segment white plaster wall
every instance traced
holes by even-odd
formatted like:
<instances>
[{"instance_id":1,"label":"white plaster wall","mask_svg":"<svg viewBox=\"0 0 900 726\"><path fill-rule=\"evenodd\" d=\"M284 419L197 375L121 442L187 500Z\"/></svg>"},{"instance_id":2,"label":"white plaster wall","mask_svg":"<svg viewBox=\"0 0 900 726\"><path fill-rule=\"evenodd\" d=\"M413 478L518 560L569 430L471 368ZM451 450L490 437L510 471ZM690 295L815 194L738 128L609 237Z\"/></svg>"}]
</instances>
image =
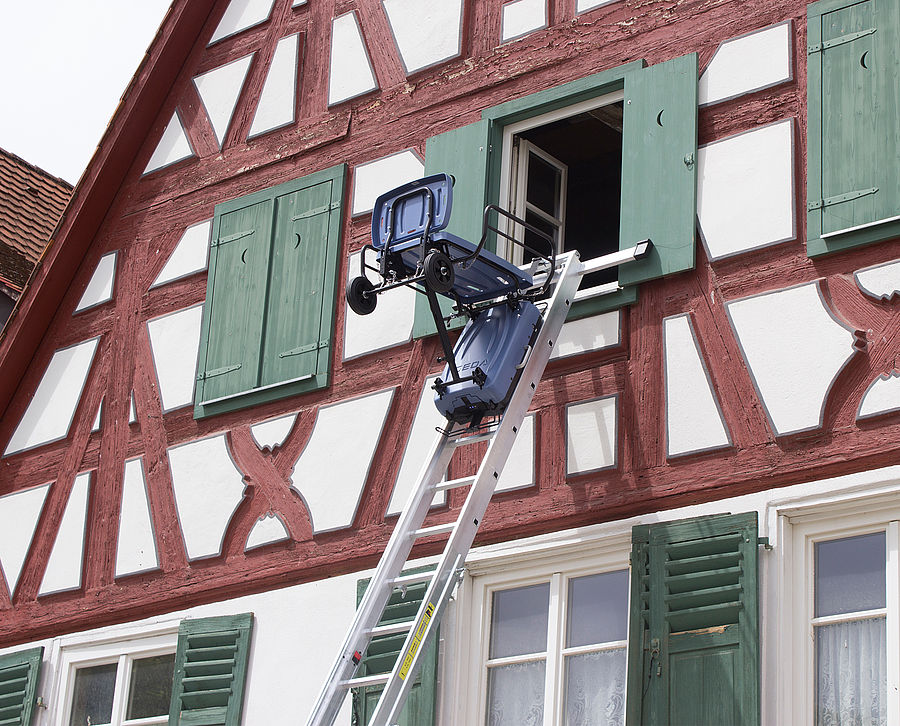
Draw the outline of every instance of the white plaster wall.
<instances>
[{"instance_id":1,"label":"white plaster wall","mask_svg":"<svg viewBox=\"0 0 900 726\"><path fill-rule=\"evenodd\" d=\"M219 556L227 527L243 496L244 486L242 475L233 462L226 445L224 433L167 449L172 478L177 513L189 560Z\"/></svg>"},{"instance_id":2,"label":"white plaster wall","mask_svg":"<svg viewBox=\"0 0 900 726\"><path fill-rule=\"evenodd\" d=\"M84 548L91 476L90 471L78 475L74 481L65 510L55 537L54 543L39 590L39 595L43 595L77 589L81 586Z\"/></svg>"},{"instance_id":3,"label":"white plaster wall","mask_svg":"<svg viewBox=\"0 0 900 726\"><path fill-rule=\"evenodd\" d=\"M193 81L200 96L217 139L220 149L227 132L253 56L250 54L198 76L194 77Z\"/></svg>"},{"instance_id":4,"label":"white plaster wall","mask_svg":"<svg viewBox=\"0 0 900 726\"><path fill-rule=\"evenodd\" d=\"M297 78L299 35L295 34L279 40L260 96L249 134L252 137L291 123L294 119Z\"/></svg>"},{"instance_id":5,"label":"white plaster wall","mask_svg":"<svg viewBox=\"0 0 900 726\"><path fill-rule=\"evenodd\" d=\"M265 421L251 425L251 434L255 442L260 449L264 449L273 450L277 447L282 445L293 428L297 418L297 413L287 415Z\"/></svg>"},{"instance_id":6,"label":"white plaster wall","mask_svg":"<svg viewBox=\"0 0 900 726\"><path fill-rule=\"evenodd\" d=\"M3 571L9 595L12 596L15 592L25 559L34 536L38 520L51 485L50 483L0 496L0 565Z\"/></svg>"},{"instance_id":7,"label":"white plaster wall","mask_svg":"<svg viewBox=\"0 0 900 726\"><path fill-rule=\"evenodd\" d=\"M205 220L186 229L169 258L152 284L152 288L177 280L207 268L210 236L211 232L212 220Z\"/></svg>"},{"instance_id":8,"label":"white plaster wall","mask_svg":"<svg viewBox=\"0 0 900 726\"><path fill-rule=\"evenodd\" d=\"M618 1L616 0L577 0L576 9L576 13L580 13Z\"/></svg>"},{"instance_id":9,"label":"white plaster wall","mask_svg":"<svg viewBox=\"0 0 900 726\"><path fill-rule=\"evenodd\" d=\"M203 303L148 321L147 326L163 410L167 412L192 403L198 356Z\"/></svg>"},{"instance_id":10,"label":"white plaster wall","mask_svg":"<svg viewBox=\"0 0 900 726\"><path fill-rule=\"evenodd\" d=\"M102 256L75 310L76 313L103 303L112 299L117 255L115 251Z\"/></svg>"},{"instance_id":11,"label":"white plaster wall","mask_svg":"<svg viewBox=\"0 0 900 726\"><path fill-rule=\"evenodd\" d=\"M900 259L858 270L854 274L858 287L869 296L879 299L889 300L900 292Z\"/></svg>"},{"instance_id":12,"label":"white plaster wall","mask_svg":"<svg viewBox=\"0 0 900 726\"><path fill-rule=\"evenodd\" d=\"M292 486L302 497L309 511L314 533L352 526L355 514L395 391L391 388L376 393L322 407L318 411L314 430L306 447L294 467L291 478Z\"/></svg>"},{"instance_id":13,"label":"white plaster wall","mask_svg":"<svg viewBox=\"0 0 900 726\"><path fill-rule=\"evenodd\" d=\"M153 521L150 509L142 459L136 458L125 462L124 471L122 500L120 510L115 571L116 577L157 569L159 565Z\"/></svg>"},{"instance_id":14,"label":"white plaster wall","mask_svg":"<svg viewBox=\"0 0 900 726\"><path fill-rule=\"evenodd\" d=\"M885 374L875 379L863 395L857 414L857 419L861 419L893 412L900 410L900 371L894 370L889 374Z\"/></svg>"},{"instance_id":15,"label":"white plaster wall","mask_svg":"<svg viewBox=\"0 0 900 726\"><path fill-rule=\"evenodd\" d=\"M821 424L824 406L834 380L855 353L852 329L837 318L824 301L818 283L814 282L733 301L726 303L726 309L754 383L776 434L781 435L818 428Z\"/></svg>"},{"instance_id":16,"label":"white plaster wall","mask_svg":"<svg viewBox=\"0 0 900 726\"><path fill-rule=\"evenodd\" d=\"M407 286L402 286L379 295L376 308L371 314L363 316L357 314L345 303L345 311L343 360L350 360L377 351L403 344L411 340L415 315L415 292ZM348 267L348 282L358 275L360 270L360 252L350 255ZM382 279L376 272L366 269L366 275L375 285ZM370 255L369 260L373 260L374 256Z\"/></svg>"},{"instance_id":17,"label":"white plaster wall","mask_svg":"<svg viewBox=\"0 0 900 726\"><path fill-rule=\"evenodd\" d=\"M438 376L431 376L426 378L402 456L401 462L386 513L387 516L396 515L400 513L419 477L421 470L427 462L429 453L437 435L435 429L446 427L446 420L439 412L434 403L434 392L431 387ZM443 504L446 500L446 494L442 491L434 500L434 504Z\"/></svg>"},{"instance_id":18,"label":"white plaster wall","mask_svg":"<svg viewBox=\"0 0 900 726\"><path fill-rule=\"evenodd\" d=\"M186 158L191 157L194 153L177 112L175 112L166 127L160 140L143 173L147 174Z\"/></svg>"},{"instance_id":19,"label":"white plaster wall","mask_svg":"<svg viewBox=\"0 0 900 726\"><path fill-rule=\"evenodd\" d=\"M718 400L713 390L705 362L698 347L689 314L666 318L663 322L664 345L667 437L667 454L671 457L728 446L730 441Z\"/></svg>"},{"instance_id":20,"label":"white plaster wall","mask_svg":"<svg viewBox=\"0 0 900 726\"><path fill-rule=\"evenodd\" d=\"M249 533L245 548L246 551L269 544L285 540L289 538L289 534L283 521L278 514L270 513L259 518Z\"/></svg>"},{"instance_id":21,"label":"white plaster wall","mask_svg":"<svg viewBox=\"0 0 900 726\"><path fill-rule=\"evenodd\" d=\"M779 84L792 79L791 42L791 23L788 21L726 41L719 46L699 80L698 92L699 106L708 105Z\"/></svg>"},{"instance_id":22,"label":"white plaster wall","mask_svg":"<svg viewBox=\"0 0 900 726\"><path fill-rule=\"evenodd\" d=\"M460 52L462 20L462 0L444 0L426 3L419 0L383 0L383 4L407 75L457 56Z\"/></svg>"},{"instance_id":23,"label":"white plaster wall","mask_svg":"<svg viewBox=\"0 0 900 726\"><path fill-rule=\"evenodd\" d=\"M329 94L329 105L333 105L366 93L378 87L358 23L355 12L350 12L333 19L330 65Z\"/></svg>"},{"instance_id":24,"label":"white plaster wall","mask_svg":"<svg viewBox=\"0 0 900 726\"><path fill-rule=\"evenodd\" d=\"M99 337L59 350L54 353L28 406L4 451L5 456L61 439L67 436L94 358Z\"/></svg>"},{"instance_id":25,"label":"white plaster wall","mask_svg":"<svg viewBox=\"0 0 900 726\"><path fill-rule=\"evenodd\" d=\"M495 492L504 492L529 487L535 485L535 414L529 414L523 420L522 425L511 450L509 458L498 480L495 488Z\"/></svg>"},{"instance_id":26,"label":"white plaster wall","mask_svg":"<svg viewBox=\"0 0 900 726\"><path fill-rule=\"evenodd\" d=\"M242 31L268 19L275 0L231 0L227 9L211 38L210 45L224 38Z\"/></svg>"},{"instance_id":27,"label":"white plaster wall","mask_svg":"<svg viewBox=\"0 0 900 726\"><path fill-rule=\"evenodd\" d=\"M698 216L702 238L711 259L715 260L793 239L796 235L793 187L793 119L787 119L700 147L698 151Z\"/></svg>"},{"instance_id":28,"label":"white plaster wall","mask_svg":"<svg viewBox=\"0 0 900 726\"><path fill-rule=\"evenodd\" d=\"M616 346L620 344L620 311L616 310L599 315L564 323L556 345L550 357L551 360Z\"/></svg>"},{"instance_id":29,"label":"white plaster wall","mask_svg":"<svg viewBox=\"0 0 900 726\"><path fill-rule=\"evenodd\" d=\"M103 401L102 397L97 410L94 422L92 426L91 432L93 433L100 430L102 422Z\"/></svg>"},{"instance_id":30,"label":"white plaster wall","mask_svg":"<svg viewBox=\"0 0 900 726\"><path fill-rule=\"evenodd\" d=\"M617 463L617 397L614 395L598 399L570 405L566 407L567 467L567 473L571 475L615 467Z\"/></svg>"},{"instance_id":31,"label":"white plaster wall","mask_svg":"<svg viewBox=\"0 0 900 726\"><path fill-rule=\"evenodd\" d=\"M415 151L408 149L355 167L353 174L353 189L352 212L354 216L372 212L377 196L406 183L424 177L424 162Z\"/></svg>"},{"instance_id":32,"label":"white plaster wall","mask_svg":"<svg viewBox=\"0 0 900 726\"><path fill-rule=\"evenodd\" d=\"M502 12L502 21L501 40L505 42L520 37L537 29L546 27L547 21L547 15L546 0L514 0L503 5Z\"/></svg>"}]
</instances>

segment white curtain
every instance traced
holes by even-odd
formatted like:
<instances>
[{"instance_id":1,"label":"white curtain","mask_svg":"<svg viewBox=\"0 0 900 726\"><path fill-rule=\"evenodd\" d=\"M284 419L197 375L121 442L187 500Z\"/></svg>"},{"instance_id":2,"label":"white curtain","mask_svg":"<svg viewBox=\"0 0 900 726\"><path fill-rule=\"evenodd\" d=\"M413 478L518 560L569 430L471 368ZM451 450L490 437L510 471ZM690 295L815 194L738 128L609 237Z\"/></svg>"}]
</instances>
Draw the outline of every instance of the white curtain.
<instances>
[{"instance_id":1,"label":"white curtain","mask_svg":"<svg viewBox=\"0 0 900 726\"><path fill-rule=\"evenodd\" d=\"M489 675L488 726L540 726L543 722L544 689L545 685L545 663L541 661L503 666L491 668Z\"/></svg>"},{"instance_id":2,"label":"white curtain","mask_svg":"<svg viewBox=\"0 0 900 726\"><path fill-rule=\"evenodd\" d=\"M566 658L565 726L621 726L624 722L624 712L626 677L626 650L622 649L572 656Z\"/></svg>"},{"instance_id":3,"label":"white curtain","mask_svg":"<svg viewBox=\"0 0 900 726\"><path fill-rule=\"evenodd\" d=\"M886 704L886 634L884 617L816 627L817 726L876 726L887 723Z\"/></svg>"}]
</instances>

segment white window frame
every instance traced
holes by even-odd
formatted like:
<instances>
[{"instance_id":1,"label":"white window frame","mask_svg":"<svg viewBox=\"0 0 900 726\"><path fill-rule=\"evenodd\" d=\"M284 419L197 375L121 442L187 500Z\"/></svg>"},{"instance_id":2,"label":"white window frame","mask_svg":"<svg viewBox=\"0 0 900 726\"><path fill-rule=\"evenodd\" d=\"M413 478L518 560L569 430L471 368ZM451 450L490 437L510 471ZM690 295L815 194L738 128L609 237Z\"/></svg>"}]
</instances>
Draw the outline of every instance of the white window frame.
<instances>
[{"instance_id":1,"label":"white window frame","mask_svg":"<svg viewBox=\"0 0 900 726\"><path fill-rule=\"evenodd\" d=\"M555 229L556 252L562 253L565 243L565 219L567 191L568 166L545 151L540 147L524 138L516 137L514 141L514 149L513 158L515 183L512 190L514 215L523 220L527 220L527 212L532 212ZM560 174L559 197L557 201L559 205L559 214L555 216L527 201L527 187L531 154L541 159ZM513 264L521 265L524 257L524 251L522 247L510 245ZM514 236L520 240L525 240L524 230L520 225L516 225Z\"/></svg>"},{"instance_id":2,"label":"white window frame","mask_svg":"<svg viewBox=\"0 0 900 726\"><path fill-rule=\"evenodd\" d=\"M896 646L900 639L900 505L894 496L891 500L874 502L868 499L781 511L779 518L780 539L782 543L781 594L780 602L782 613L779 626L782 646L787 652L781 654L782 674L789 674L779 686L779 712L783 723L814 725L816 712L815 639L814 624L823 620L814 616L814 550L816 543L884 531L886 541L886 605L884 609L866 611L865 616L885 615L887 647L886 699L887 723L900 725L900 653ZM846 617L839 616L835 620L857 620L861 615Z\"/></svg>"},{"instance_id":3,"label":"white window frame","mask_svg":"<svg viewBox=\"0 0 900 726\"><path fill-rule=\"evenodd\" d=\"M74 682L76 671L81 668L114 663L118 664L116 684L111 723L117 726L131 726L163 724L168 723L168 712L164 717L125 720L125 711L127 704L126 692L131 676L131 664L137 659L176 653L179 621L151 626L116 628L99 636L80 634L61 638L54 642L52 662L57 664L50 703L41 724L68 725L74 694Z\"/></svg>"},{"instance_id":4,"label":"white window frame","mask_svg":"<svg viewBox=\"0 0 900 726\"><path fill-rule=\"evenodd\" d=\"M602 538L548 543L534 547L524 544L520 547L513 546L500 554L497 550L478 553L467 561L467 572L458 592L455 612L456 632L453 648L456 654L455 671L451 676L456 697L448 699L454 703L455 723L484 725L487 705L487 667L489 652L492 596L496 591L550 582L550 602L544 712L544 726L554 726L563 722L564 696L564 656L622 646L627 647L627 640L601 646L564 648L565 630L564 614L570 579L609 571L629 570L630 532L629 526L626 531L619 530ZM561 647L553 648L553 640Z\"/></svg>"},{"instance_id":5,"label":"white window frame","mask_svg":"<svg viewBox=\"0 0 900 726\"><path fill-rule=\"evenodd\" d=\"M523 132L624 100L624 88L567 107L536 116L504 126L501 155L500 194L499 206L504 209L513 209L517 198L522 196L518 186L521 178L516 161L516 137ZM613 293L620 289L617 281L579 290L579 299ZM510 260L516 260L516 247L499 235L498 240L498 254ZM509 226L506 219L501 219L499 226L502 232L509 233Z\"/></svg>"}]
</instances>

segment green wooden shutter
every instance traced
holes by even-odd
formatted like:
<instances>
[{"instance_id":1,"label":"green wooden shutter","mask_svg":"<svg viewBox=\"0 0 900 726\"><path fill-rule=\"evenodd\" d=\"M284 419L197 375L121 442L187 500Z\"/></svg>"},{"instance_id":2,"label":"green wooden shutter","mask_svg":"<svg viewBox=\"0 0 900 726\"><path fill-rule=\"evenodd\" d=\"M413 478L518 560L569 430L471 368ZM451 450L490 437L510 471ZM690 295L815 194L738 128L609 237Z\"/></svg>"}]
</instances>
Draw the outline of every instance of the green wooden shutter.
<instances>
[{"instance_id":1,"label":"green wooden shutter","mask_svg":"<svg viewBox=\"0 0 900 726\"><path fill-rule=\"evenodd\" d=\"M620 267L619 282L624 286L694 268L695 258L695 226L697 183L697 107L698 59L696 54L691 54L629 73L625 78L621 212L619 245L623 250L644 239L651 239L654 247L645 259Z\"/></svg>"},{"instance_id":2,"label":"green wooden shutter","mask_svg":"<svg viewBox=\"0 0 900 726\"><path fill-rule=\"evenodd\" d=\"M236 394L253 388L257 385L265 310L265 299L270 258L272 205L271 199L241 205L216 217L212 239L206 307L208 342L203 353L202 377L198 381L198 401L206 402Z\"/></svg>"},{"instance_id":3,"label":"green wooden shutter","mask_svg":"<svg viewBox=\"0 0 900 726\"><path fill-rule=\"evenodd\" d=\"M438 641L439 634L422 657L423 662L416 681L413 685L398 721L399 726L428 726L434 723L435 715ZM389 672L394 666L406 638L406 632L394 635L380 636L372 640L358 669L356 676L372 675ZM427 582L407 586L406 592L396 591L392 594L379 625L411 621L417 613L426 592ZM353 690L353 726L367 726L384 686L358 688ZM370 579L364 579L357 582L357 606L361 600ZM401 574L411 574L434 569L432 567L410 569Z\"/></svg>"},{"instance_id":4,"label":"green wooden shutter","mask_svg":"<svg viewBox=\"0 0 900 726\"><path fill-rule=\"evenodd\" d=\"M626 723L630 726L755 726L760 723L757 540L757 516L755 512L737 515L720 515L670 523L638 526L633 529L631 603Z\"/></svg>"},{"instance_id":5,"label":"green wooden shutter","mask_svg":"<svg viewBox=\"0 0 900 726\"><path fill-rule=\"evenodd\" d=\"M900 4L897 0L823 0L808 6L808 162L807 243L810 256L900 235L900 92L897 81L900 71Z\"/></svg>"},{"instance_id":6,"label":"green wooden shutter","mask_svg":"<svg viewBox=\"0 0 900 726\"><path fill-rule=\"evenodd\" d=\"M275 227L260 385L264 386L319 373L330 354L330 327L323 330L323 313L326 295L326 272L329 253L333 258L338 251L328 243L331 221L340 217L339 200L332 199L334 183L330 180L275 198Z\"/></svg>"},{"instance_id":7,"label":"green wooden shutter","mask_svg":"<svg viewBox=\"0 0 900 726\"><path fill-rule=\"evenodd\" d=\"M32 719L36 698L36 690L42 663L43 647L16 652L0 657L0 723L4 726L30 726Z\"/></svg>"},{"instance_id":8,"label":"green wooden shutter","mask_svg":"<svg viewBox=\"0 0 900 726\"><path fill-rule=\"evenodd\" d=\"M241 722L241 712L244 694L253 617L251 613L245 614L183 621L180 626L176 653L174 679L169 718L169 726L238 726Z\"/></svg>"}]
</instances>

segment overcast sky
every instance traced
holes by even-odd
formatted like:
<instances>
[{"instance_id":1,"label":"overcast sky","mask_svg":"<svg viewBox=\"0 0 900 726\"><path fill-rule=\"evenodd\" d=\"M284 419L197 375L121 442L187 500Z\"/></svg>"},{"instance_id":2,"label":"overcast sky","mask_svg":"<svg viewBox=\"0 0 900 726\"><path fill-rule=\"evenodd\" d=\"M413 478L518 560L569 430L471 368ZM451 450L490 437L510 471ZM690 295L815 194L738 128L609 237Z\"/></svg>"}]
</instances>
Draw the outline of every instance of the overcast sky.
<instances>
[{"instance_id":1,"label":"overcast sky","mask_svg":"<svg viewBox=\"0 0 900 726\"><path fill-rule=\"evenodd\" d=\"M74 184L78 181L117 106L118 101L140 62L170 4L168 0L0 0L0 147Z\"/></svg>"}]
</instances>

